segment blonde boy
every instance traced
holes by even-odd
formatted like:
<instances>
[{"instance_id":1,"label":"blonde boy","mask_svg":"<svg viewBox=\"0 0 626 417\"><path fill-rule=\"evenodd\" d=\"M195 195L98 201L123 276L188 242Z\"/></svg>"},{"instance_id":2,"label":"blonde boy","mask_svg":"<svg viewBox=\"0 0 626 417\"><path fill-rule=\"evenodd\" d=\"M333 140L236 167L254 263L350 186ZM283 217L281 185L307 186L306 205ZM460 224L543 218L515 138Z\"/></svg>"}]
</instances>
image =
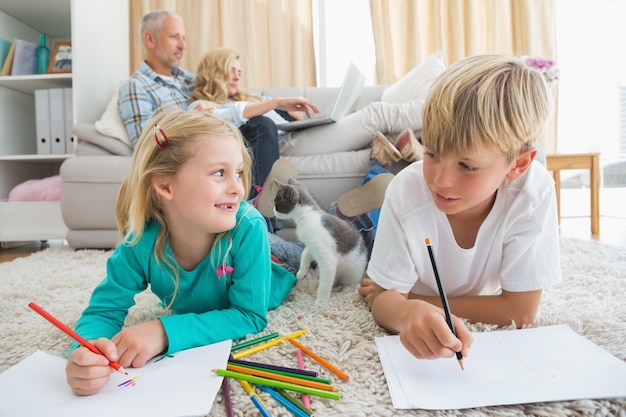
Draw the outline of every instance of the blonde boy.
<instances>
[{"instance_id":1,"label":"blonde boy","mask_svg":"<svg viewBox=\"0 0 626 417\"><path fill-rule=\"evenodd\" d=\"M424 147L424 160L411 165L397 175L387 189L371 259L360 290L376 321L390 331L399 333L403 343L412 354L419 358L449 357L459 350L466 356L472 341L471 335L459 317L475 322L522 326L534 320L543 289L559 282L561 278L555 192L553 182L545 167L536 161L537 150L533 145L552 109L551 95L542 74L512 55L481 55L464 59L450 66L434 83L424 105L422 139ZM438 260L439 271L454 317L458 337L454 337L446 324L425 242L430 237Z\"/></svg>"}]
</instances>

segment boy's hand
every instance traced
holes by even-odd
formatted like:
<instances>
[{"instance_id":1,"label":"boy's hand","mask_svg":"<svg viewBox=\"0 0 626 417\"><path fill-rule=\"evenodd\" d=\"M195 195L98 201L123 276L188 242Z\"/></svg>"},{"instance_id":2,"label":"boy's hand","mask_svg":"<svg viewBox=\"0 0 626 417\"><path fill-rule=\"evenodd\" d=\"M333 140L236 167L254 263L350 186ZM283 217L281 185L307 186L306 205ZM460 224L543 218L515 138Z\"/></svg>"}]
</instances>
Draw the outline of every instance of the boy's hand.
<instances>
[{"instance_id":1,"label":"boy's hand","mask_svg":"<svg viewBox=\"0 0 626 417\"><path fill-rule=\"evenodd\" d=\"M101 338L91 343L104 354L102 355L96 354L84 347L79 347L71 353L66 366L66 376L68 384L74 393L78 395L84 396L96 394L109 380L111 373L116 371L109 366L109 361L117 361L117 351L114 343L107 339Z\"/></svg>"},{"instance_id":2,"label":"boy's hand","mask_svg":"<svg viewBox=\"0 0 626 417\"><path fill-rule=\"evenodd\" d=\"M463 322L457 316L452 316L457 336L454 336L447 323L442 309L423 301L419 301L414 304L411 314L407 316L407 319L400 334L400 340L410 353L420 359L431 359L443 357L452 357L459 350L465 358L468 354L473 340L472 335Z\"/></svg>"},{"instance_id":3,"label":"boy's hand","mask_svg":"<svg viewBox=\"0 0 626 417\"><path fill-rule=\"evenodd\" d=\"M147 361L166 350L168 345L165 332L160 320L153 320L148 322L143 323L124 328L116 335L111 340L117 346L118 361L121 366L138 368L144 365Z\"/></svg>"}]
</instances>

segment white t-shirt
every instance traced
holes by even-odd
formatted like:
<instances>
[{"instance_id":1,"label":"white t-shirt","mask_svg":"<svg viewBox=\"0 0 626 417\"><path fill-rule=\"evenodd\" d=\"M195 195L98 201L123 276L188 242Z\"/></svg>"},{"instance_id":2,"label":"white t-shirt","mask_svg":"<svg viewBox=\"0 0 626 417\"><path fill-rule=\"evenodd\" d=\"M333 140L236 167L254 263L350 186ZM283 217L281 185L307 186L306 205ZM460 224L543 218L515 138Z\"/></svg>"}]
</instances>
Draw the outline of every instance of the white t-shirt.
<instances>
[{"instance_id":1,"label":"white t-shirt","mask_svg":"<svg viewBox=\"0 0 626 417\"><path fill-rule=\"evenodd\" d=\"M545 168L535 161L521 177L513 181L505 180L498 189L494 205L478 231L474 247L466 250L458 246L446 215L437 209L424 179L422 161L417 161L401 171L389 184L381 212L372 254L366 273L381 287L404 293L413 293L428 296L439 295L425 240L431 239L441 281L448 297L500 294L501 289L512 292L520 292L544 289L559 282L561 278L559 240L555 190L553 180Z\"/></svg>"}]
</instances>

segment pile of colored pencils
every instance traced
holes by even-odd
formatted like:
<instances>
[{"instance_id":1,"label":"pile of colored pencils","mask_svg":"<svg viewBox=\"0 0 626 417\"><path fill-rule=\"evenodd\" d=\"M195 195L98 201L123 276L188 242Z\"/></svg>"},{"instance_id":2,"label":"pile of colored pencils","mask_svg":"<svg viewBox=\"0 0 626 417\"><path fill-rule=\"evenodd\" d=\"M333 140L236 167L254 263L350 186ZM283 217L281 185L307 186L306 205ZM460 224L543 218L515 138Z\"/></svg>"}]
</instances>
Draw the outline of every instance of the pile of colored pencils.
<instances>
[{"instance_id":1,"label":"pile of colored pencils","mask_svg":"<svg viewBox=\"0 0 626 417\"><path fill-rule=\"evenodd\" d=\"M234 345L231 349L231 355L226 368L213 370L218 375L224 377L223 390L227 414L229 417L233 415L227 377L238 380L250 397L262 416L271 416L267 407L250 384L267 393L296 417L307 417L313 415L310 402L310 395L336 400L340 399L339 389L332 385L331 380L319 377L317 372L304 369L303 352L335 374L344 381L348 381L349 377L335 366L315 353L295 339L304 334L307 330L301 330L290 335L281 337L277 332ZM298 368L293 368L242 360L241 358L279 344L284 341L288 341L297 348ZM301 401L287 391L292 391L302 394Z\"/></svg>"}]
</instances>

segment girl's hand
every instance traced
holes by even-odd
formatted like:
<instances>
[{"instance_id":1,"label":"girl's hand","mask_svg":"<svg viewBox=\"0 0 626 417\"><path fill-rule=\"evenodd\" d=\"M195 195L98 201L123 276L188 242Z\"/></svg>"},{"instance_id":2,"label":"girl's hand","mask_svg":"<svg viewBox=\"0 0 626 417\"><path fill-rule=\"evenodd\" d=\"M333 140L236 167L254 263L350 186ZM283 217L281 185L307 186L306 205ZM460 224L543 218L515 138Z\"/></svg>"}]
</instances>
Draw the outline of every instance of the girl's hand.
<instances>
[{"instance_id":1,"label":"girl's hand","mask_svg":"<svg viewBox=\"0 0 626 417\"><path fill-rule=\"evenodd\" d=\"M473 340L472 335L463 322L457 316L452 316L457 336L452 333L446 321L443 309L423 301L413 303L411 312L407 317L403 329L400 333L400 340L410 353L421 359L431 359L443 357L451 357L460 351L463 357L467 356Z\"/></svg>"},{"instance_id":2,"label":"girl's hand","mask_svg":"<svg viewBox=\"0 0 626 417\"><path fill-rule=\"evenodd\" d=\"M114 343L107 339L101 338L91 343L104 354L102 355L96 354L84 347L79 347L71 353L66 366L66 376L68 384L72 390L77 395L84 396L96 394L109 380L111 373L116 371L109 366L109 361L117 361L117 351Z\"/></svg>"},{"instance_id":3,"label":"girl's hand","mask_svg":"<svg viewBox=\"0 0 626 417\"><path fill-rule=\"evenodd\" d=\"M167 349L168 343L166 334L160 320L158 319L124 328L116 335L111 340L117 346L118 363L124 367L133 367L137 368L142 366L149 360Z\"/></svg>"}]
</instances>

